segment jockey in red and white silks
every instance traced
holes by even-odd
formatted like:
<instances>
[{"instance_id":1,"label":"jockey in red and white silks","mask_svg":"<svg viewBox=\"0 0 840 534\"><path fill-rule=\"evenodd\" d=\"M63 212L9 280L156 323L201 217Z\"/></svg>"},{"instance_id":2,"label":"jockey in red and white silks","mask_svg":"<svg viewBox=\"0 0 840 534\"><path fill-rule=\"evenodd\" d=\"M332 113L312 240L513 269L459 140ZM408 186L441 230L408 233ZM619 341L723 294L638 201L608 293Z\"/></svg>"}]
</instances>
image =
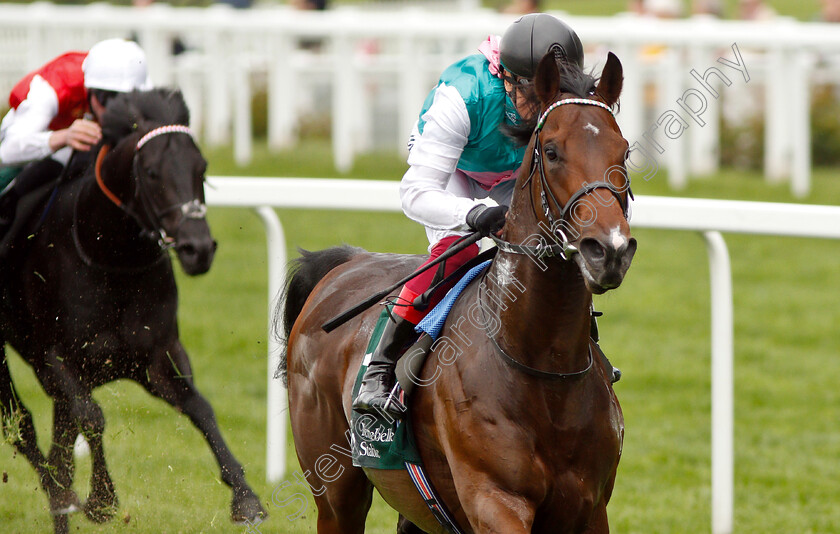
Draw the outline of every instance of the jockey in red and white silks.
<instances>
[{"instance_id":1,"label":"jockey in red and white silks","mask_svg":"<svg viewBox=\"0 0 840 534\"><path fill-rule=\"evenodd\" d=\"M10 109L0 124L0 166L18 166L50 156L65 164L72 149L83 150L98 142L99 129L84 118L89 109L88 89L95 89L113 92L126 92L150 87L146 66L145 54L136 43L120 39L110 39L96 44L89 52L70 52L60 55L23 78L13 89L9 97Z\"/></svg>"},{"instance_id":2,"label":"jockey in red and white silks","mask_svg":"<svg viewBox=\"0 0 840 534\"><path fill-rule=\"evenodd\" d=\"M17 202L19 198L60 176L72 153L86 153L101 140L102 132L98 122L108 101L114 94L151 88L148 76L145 53L136 43L121 39L109 39L98 43L87 52L68 52L57 57L26 76L14 86L9 97L10 109L0 124L0 237L10 227L15 217ZM83 168L83 158L79 158L78 164Z\"/></svg>"}]
</instances>

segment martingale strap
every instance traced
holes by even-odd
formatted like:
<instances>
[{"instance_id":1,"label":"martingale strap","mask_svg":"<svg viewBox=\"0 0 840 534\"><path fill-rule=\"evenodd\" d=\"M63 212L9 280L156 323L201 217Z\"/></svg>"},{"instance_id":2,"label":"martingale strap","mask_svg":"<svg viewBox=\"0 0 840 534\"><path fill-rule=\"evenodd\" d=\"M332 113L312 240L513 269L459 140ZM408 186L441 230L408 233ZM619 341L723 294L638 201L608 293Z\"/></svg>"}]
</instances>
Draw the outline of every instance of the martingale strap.
<instances>
[{"instance_id":1,"label":"martingale strap","mask_svg":"<svg viewBox=\"0 0 840 534\"><path fill-rule=\"evenodd\" d=\"M449 513L445 505L437 494L427 477L424 470L421 465L408 462L405 465L411 479L427 505L434 516L447 532L454 534L464 534L456 522Z\"/></svg>"}]
</instances>

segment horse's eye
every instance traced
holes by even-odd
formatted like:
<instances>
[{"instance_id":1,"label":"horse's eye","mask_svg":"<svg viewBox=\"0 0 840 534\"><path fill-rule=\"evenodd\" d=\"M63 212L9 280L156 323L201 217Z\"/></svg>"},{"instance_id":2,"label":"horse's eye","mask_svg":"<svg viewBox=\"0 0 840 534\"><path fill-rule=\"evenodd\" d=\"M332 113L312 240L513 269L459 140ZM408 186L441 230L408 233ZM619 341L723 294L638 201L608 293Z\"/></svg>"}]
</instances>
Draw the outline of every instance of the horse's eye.
<instances>
[{"instance_id":1,"label":"horse's eye","mask_svg":"<svg viewBox=\"0 0 840 534\"><path fill-rule=\"evenodd\" d=\"M555 162L560 159L558 152L553 146L546 146L544 149L545 157L550 161Z\"/></svg>"}]
</instances>

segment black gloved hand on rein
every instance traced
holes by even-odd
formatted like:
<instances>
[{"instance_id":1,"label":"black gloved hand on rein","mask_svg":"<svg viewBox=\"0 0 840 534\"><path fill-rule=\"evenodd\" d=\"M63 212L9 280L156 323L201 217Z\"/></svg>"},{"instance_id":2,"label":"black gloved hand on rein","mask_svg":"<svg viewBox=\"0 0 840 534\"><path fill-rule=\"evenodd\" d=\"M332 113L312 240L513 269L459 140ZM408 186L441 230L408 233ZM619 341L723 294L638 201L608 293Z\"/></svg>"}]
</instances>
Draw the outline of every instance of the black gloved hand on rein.
<instances>
[{"instance_id":1,"label":"black gloved hand on rein","mask_svg":"<svg viewBox=\"0 0 840 534\"><path fill-rule=\"evenodd\" d=\"M483 205L477 205L470 210L466 216L466 222L469 227L474 230L480 232L482 236L488 236L501 230L505 223L508 207L504 206L498 206L490 207Z\"/></svg>"}]
</instances>

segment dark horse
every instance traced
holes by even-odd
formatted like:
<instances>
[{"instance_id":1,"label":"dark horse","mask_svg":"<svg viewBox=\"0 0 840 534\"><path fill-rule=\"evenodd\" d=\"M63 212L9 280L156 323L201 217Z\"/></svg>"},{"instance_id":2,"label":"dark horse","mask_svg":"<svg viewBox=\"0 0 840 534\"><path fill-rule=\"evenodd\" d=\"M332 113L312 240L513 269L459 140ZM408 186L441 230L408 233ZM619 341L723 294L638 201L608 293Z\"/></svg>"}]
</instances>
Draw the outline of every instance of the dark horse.
<instances>
[{"instance_id":1,"label":"dark horse","mask_svg":"<svg viewBox=\"0 0 840 534\"><path fill-rule=\"evenodd\" d=\"M610 383L611 371L590 339L592 294L619 287L637 249L627 221L629 186L624 162L628 147L610 111L619 97L623 78L620 61L610 54L599 82L577 69L557 65L552 54L541 61L533 84L540 109L538 126L524 135L531 141L520 173L497 255L480 283L471 283L456 303L424 366L409 403L416 440L429 478L462 530L483 533L608 533L606 506L612 493L623 440L623 415ZM351 409L351 389L379 310L371 309L328 334L321 326L335 315L413 271L421 261L421 257L371 253L346 247L304 254L288 287L283 322L287 339L286 367L291 420L299 462L305 472L324 470L324 491L316 496L319 534L363 532L374 486L401 515L399 533L445 532L429 511L405 471L355 469L334 445L345 448Z\"/></svg>"},{"instance_id":2,"label":"dark horse","mask_svg":"<svg viewBox=\"0 0 840 534\"><path fill-rule=\"evenodd\" d=\"M177 290L168 248L174 248L185 272L191 276L208 272L216 247L205 218L203 185L206 163L188 128L189 114L180 91L160 89L120 95L110 101L102 123L104 138L94 165L88 167L83 176L62 184L39 229L18 238L2 268L1 347L7 342L31 365L45 391L54 401L53 440L47 456L38 447L31 415L19 401L4 354L0 363L0 413L4 422L17 421L13 443L35 468L47 496L57 532L68 530L67 513L81 509L95 522L107 520L116 512L117 496L105 462L102 439L105 424L102 411L91 395L92 388L127 377L187 415L205 437L220 467L222 480L233 489L232 520L252 520L264 512L257 497L246 482L243 469L225 444L211 407L194 385L188 356L179 339L176 316ZM74 470L73 445L81 432L91 447L92 470L90 495L82 506L72 488ZM42 204L29 217L35 221L45 212Z\"/></svg>"}]
</instances>

